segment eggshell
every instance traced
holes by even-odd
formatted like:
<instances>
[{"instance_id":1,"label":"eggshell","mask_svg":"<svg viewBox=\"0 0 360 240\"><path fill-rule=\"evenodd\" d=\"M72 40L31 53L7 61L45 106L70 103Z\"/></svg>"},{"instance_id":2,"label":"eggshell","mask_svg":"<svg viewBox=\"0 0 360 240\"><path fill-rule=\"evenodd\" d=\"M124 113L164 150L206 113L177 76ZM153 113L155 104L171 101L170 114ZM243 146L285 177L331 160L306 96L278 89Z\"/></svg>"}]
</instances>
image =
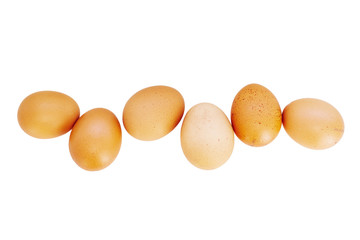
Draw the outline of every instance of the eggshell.
<instances>
[{"instance_id":1,"label":"eggshell","mask_svg":"<svg viewBox=\"0 0 360 240\"><path fill-rule=\"evenodd\" d=\"M187 159L195 166L201 169L209 169L207 170L218 168L226 162L232 154L234 143L234 132L228 119L221 109L214 105L209 103L201 103L194 106L189 110L184 119L181 130L181 143L182 149Z\"/></svg>"},{"instance_id":2,"label":"eggshell","mask_svg":"<svg viewBox=\"0 0 360 240\"><path fill-rule=\"evenodd\" d=\"M176 89L166 86L153 86L141 90L133 95L127 102L123 111L123 120L124 126L128 133L139 140L145 140L149 141L158 139L168 134L175 128L182 118L184 111L184 100L181 94Z\"/></svg>"},{"instance_id":3,"label":"eggshell","mask_svg":"<svg viewBox=\"0 0 360 240\"><path fill-rule=\"evenodd\" d=\"M290 137L298 143L308 148L315 149L326 149L336 144L342 137L344 130L344 121L337 109L328 103L319 99L309 98L305 98L303 99L295 100L286 106L283 112L283 122L284 128Z\"/></svg>"},{"instance_id":4,"label":"eggshell","mask_svg":"<svg viewBox=\"0 0 360 240\"><path fill-rule=\"evenodd\" d=\"M78 104L69 96L59 92L51 91L38 91L26 97L19 106L17 116L20 127L29 135L38 138L45 139L57 137L70 131L80 114L80 110Z\"/></svg>"},{"instance_id":5,"label":"eggshell","mask_svg":"<svg viewBox=\"0 0 360 240\"><path fill-rule=\"evenodd\" d=\"M102 108L96 108L87 112L81 116L74 126L70 135L69 146L70 154L77 165L86 170L93 171L100 170L110 165L114 161L118 154L120 149L122 138L121 126L116 116L109 110Z\"/></svg>"},{"instance_id":6,"label":"eggshell","mask_svg":"<svg viewBox=\"0 0 360 240\"><path fill-rule=\"evenodd\" d=\"M235 133L240 140L249 145L258 147L267 145L275 139L281 129L282 117L280 106L275 96L266 88L258 84L249 84L240 90L234 98L231 110L231 121Z\"/></svg>"}]
</instances>

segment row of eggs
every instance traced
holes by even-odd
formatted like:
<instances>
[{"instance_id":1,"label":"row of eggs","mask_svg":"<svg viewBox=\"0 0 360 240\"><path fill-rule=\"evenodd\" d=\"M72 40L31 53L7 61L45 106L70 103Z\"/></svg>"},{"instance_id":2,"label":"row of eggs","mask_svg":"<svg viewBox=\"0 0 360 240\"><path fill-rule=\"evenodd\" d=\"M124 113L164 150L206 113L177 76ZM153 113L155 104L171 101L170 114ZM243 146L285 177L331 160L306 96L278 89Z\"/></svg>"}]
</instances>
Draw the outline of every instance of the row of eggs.
<instances>
[{"instance_id":1,"label":"row of eggs","mask_svg":"<svg viewBox=\"0 0 360 240\"><path fill-rule=\"evenodd\" d=\"M290 137L303 146L313 149L324 149L335 145L342 137L344 130L344 122L339 112L330 104L319 99L307 98L296 100L287 105L282 112L276 97L264 86L257 84L249 84L241 89L235 97L232 104L230 121L221 109L210 103L201 103L194 106L185 114L181 129L181 146L185 156L194 166L203 169L214 169L219 167L229 159L232 153L234 144L234 133L240 140L249 145L258 147L267 145L275 139L279 132L282 124ZM80 110L78 105L70 96L54 91L40 91L30 95L23 100L18 109L18 121L21 128L31 136L44 139L56 137L64 134L71 130L69 141L69 148L72 158L80 168L91 171L100 170L110 165L118 155L121 146L122 136L121 126L115 114L105 108L96 108L84 113L80 118ZM161 138L169 133L176 127L183 117L185 106L183 97L176 89L166 86L153 86L141 90L134 94L127 102L123 110L123 124L128 133L139 140L149 141Z\"/></svg>"}]
</instances>

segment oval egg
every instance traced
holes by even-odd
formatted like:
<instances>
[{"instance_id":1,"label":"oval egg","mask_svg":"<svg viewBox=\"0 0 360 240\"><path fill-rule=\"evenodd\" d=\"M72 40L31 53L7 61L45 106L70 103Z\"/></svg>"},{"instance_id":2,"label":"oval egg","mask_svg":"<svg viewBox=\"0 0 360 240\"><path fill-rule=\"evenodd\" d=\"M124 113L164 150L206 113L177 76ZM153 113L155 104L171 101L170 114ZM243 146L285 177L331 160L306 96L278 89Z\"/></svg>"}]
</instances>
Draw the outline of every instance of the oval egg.
<instances>
[{"instance_id":1,"label":"oval egg","mask_svg":"<svg viewBox=\"0 0 360 240\"><path fill-rule=\"evenodd\" d=\"M53 91L39 91L27 96L20 105L17 114L18 122L21 128L30 136L42 139L54 138L69 132L80 115L80 110L78 104L69 96L59 92Z\"/></svg>"},{"instance_id":2,"label":"oval egg","mask_svg":"<svg viewBox=\"0 0 360 240\"><path fill-rule=\"evenodd\" d=\"M133 95L127 102L123 111L123 124L128 133L137 139L149 141L158 139L168 134L175 128L182 118L184 111L184 100L181 94L176 89L166 86L153 86L141 90Z\"/></svg>"},{"instance_id":3,"label":"oval egg","mask_svg":"<svg viewBox=\"0 0 360 240\"><path fill-rule=\"evenodd\" d=\"M258 147L267 145L276 138L281 128L282 120L281 108L275 96L266 88L258 84L249 84L240 90L235 97L232 104L231 113L231 121L235 133L240 140L249 145Z\"/></svg>"},{"instance_id":4,"label":"oval egg","mask_svg":"<svg viewBox=\"0 0 360 240\"><path fill-rule=\"evenodd\" d=\"M77 165L86 170L93 171L100 170L110 165L114 161L118 154L120 149L122 138L121 126L116 116L109 110L102 108L96 108L87 112L81 116L74 126L70 135L69 146L70 154Z\"/></svg>"},{"instance_id":5,"label":"oval egg","mask_svg":"<svg viewBox=\"0 0 360 240\"><path fill-rule=\"evenodd\" d=\"M230 157L232 153L234 144L234 133L230 123L223 111L213 104L207 103L201 103L194 106L189 110L184 119L181 130L181 144L184 154L191 164L199 168L208 170L217 168L224 164Z\"/></svg>"},{"instance_id":6,"label":"oval egg","mask_svg":"<svg viewBox=\"0 0 360 240\"><path fill-rule=\"evenodd\" d=\"M283 113L283 122L284 128L290 137L302 146L313 149L326 149L336 144L342 137L344 130L344 123L342 117L335 107L324 101L318 99L308 98L304 98L292 102L285 107Z\"/></svg>"}]
</instances>

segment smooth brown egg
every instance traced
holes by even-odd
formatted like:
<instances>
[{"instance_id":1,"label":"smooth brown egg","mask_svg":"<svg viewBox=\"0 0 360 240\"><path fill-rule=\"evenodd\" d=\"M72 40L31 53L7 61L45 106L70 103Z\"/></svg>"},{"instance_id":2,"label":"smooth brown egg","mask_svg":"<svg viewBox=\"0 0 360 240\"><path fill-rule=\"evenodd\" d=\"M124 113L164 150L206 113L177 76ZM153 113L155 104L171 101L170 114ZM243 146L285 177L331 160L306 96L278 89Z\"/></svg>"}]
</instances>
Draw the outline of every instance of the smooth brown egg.
<instances>
[{"instance_id":1,"label":"smooth brown egg","mask_svg":"<svg viewBox=\"0 0 360 240\"><path fill-rule=\"evenodd\" d=\"M81 116L74 126L70 135L69 146L70 154L77 165L86 170L92 171L101 170L108 166L114 161L118 154L120 149L122 138L121 126L116 116L109 110L102 108L96 108L87 112Z\"/></svg>"},{"instance_id":2,"label":"smooth brown egg","mask_svg":"<svg viewBox=\"0 0 360 240\"><path fill-rule=\"evenodd\" d=\"M170 133L177 125L180 121L183 115L185 106L183 97L176 89L166 86L153 86L141 90L133 95L127 102L123 111L123 120L124 126L128 133L137 139L150 141L158 139Z\"/></svg>"},{"instance_id":3,"label":"smooth brown egg","mask_svg":"<svg viewBox=\"0 0 360 240\"><path fill-rule=\"evenodd\" d=\"M42 139L54 138L69 132L80 115L80 110L78 104L69 96L59 92L51 91L39 91L27 96L20 105L17 114L18 122L21 128L30 136Z\"/></svg>"},{"instance_id":4,"label":"smooth brown egg","mask_svg":"<svg viewBox=\"0 0 360 240\"><path fill-rule=\"evenodd\" d=\"M230 157L232 153L234 144L234 133L230 123L223 111L213 104L207 103L201 103L192 107L187 113L183 121L181 132L181 144L184 154L191 164L199 168L208 170L217 168L224 164Z\"/></svg>"},{"instance_id":5,"label":"smooth brown egg","mask_svg":"<svg viewBox=\"0 0 360 240\"><path fill-rule=\"evenodd\" d=\"M231 112L231 121L235 133L240 140L249 145L257 147L267 145L275 139L281 129L282 119L281 108L275 96L266 88L258 84L249 84L240 90L233 101Z\"/></svg>"},{"instance_id":6,"label":"smooth brown egg","mask_svg":"<svg viewBox=\"0 0 360 240\"><path fill-rule=\"evenodd\" d=\"M344 122L338 110L327 102L318 99L308 98L296 100L286 106L283 112L283 122L284 128L290 137L298 143L308 148L315 149L326 149L336 144L342 137L344 130Z\"/></svg>"}]
</instances>

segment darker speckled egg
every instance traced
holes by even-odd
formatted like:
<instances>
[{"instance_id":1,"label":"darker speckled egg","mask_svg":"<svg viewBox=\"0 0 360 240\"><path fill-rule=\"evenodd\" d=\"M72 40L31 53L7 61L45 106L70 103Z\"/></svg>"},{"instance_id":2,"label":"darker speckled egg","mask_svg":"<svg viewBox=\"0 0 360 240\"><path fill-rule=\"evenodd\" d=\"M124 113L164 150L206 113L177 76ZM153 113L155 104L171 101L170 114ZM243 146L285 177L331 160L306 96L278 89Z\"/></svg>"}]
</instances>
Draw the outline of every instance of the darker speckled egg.
<instances>
[{"instance_id":1,"label":"darker speckled egg","mask_svg":"<svg viewBox=\"0 0 360 240\"><path fill-rule=\"evenodd\" d=\"M235 133L240 140L249 145L254 146L263 146L268 144L276 138L281 128L282 121L281 108L275 96L266 88L258 84L249 84L240 90L234 98L231 110L231 122Z\"/></svg>"}]
</instances>

